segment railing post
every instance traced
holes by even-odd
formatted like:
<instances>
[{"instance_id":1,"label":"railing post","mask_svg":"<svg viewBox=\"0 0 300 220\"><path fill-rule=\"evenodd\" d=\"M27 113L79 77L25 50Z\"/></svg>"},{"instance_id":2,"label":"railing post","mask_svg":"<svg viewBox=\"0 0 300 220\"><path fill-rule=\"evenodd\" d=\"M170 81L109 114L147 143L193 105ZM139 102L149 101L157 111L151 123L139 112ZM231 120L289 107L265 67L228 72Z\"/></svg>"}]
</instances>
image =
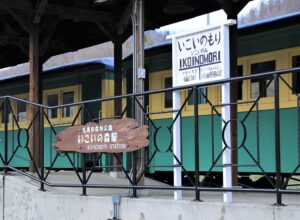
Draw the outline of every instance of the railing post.
<instances>
[{"instance_id":1,"label":"railing post","mask_svg":"<svg viewBox=\"0 0 300 220\"><path fill-rule=\"evenodd\" d=\"M82 165L81 163L82 171L82 196L86 196L87 195L86 190L86 185L85 187L86 183L86 154L84 153L80 154L82 155L82 161L81 159ZM85 105L83 103L81 106L82 111L81 109L81 125L84 125L85 121L84 116L85 109Z\"/></svg>"},{"instance_id":2,"label":"railing post","mask_svg":"<svg viewBox=\"0 0 300 220\"><path fill-rule=\"evenodd\" d=\"M41 191L45 191L44 186L44 179L45 181L44 172L44 122L43 107L40 107L39 112L39 124L40 122L39 128L40 132L39 133L40 137L39 138L40 158L40 167L41 171L40 172L41 178L41 182L40 189Z\"/></svg>"},{"instance_id":3,"label":"railing post","mask_svg":"<svg viewBox=\"0 0 300 220\"><path fill-rule=\"evenodd\" d=\"M137 191L136 187L137 183L137 153L138 152L134 151L132 153L132 173L133 177L132 182L133 182L132 189L132 196L136 198L137 196ZM135 97L133 96L131 96L131 102L132 118L135 118Z\"/></svg>"},{"instance_id":4,"label":"railing post","mask_svg":"<svg viewBox=\"0 0 300 220\"><path fill-rule=\"evenodd\" d=\"M282 195L279 190L280 190L282 185L281 176L281 164L280 145L280 106L279 87L279 76L276 74L274 74L274 98L275 118L275 150L276 176L276 204L274 205L279 205L279 206L283 205L282 202Z\"/></svg>"},{"instance_id":5,"label":"railing post","mask_svg":"<svg viewBox=\"0 0 300 220\"><path fill-rule=\"evenodd\" d=\"M198 90L197 86L194 86L194 95L193 93L194 99L194 132L195 150L195 191L195 199L196 201L200 201L200 191L198 190L199 184L199 139L198 134L199 136L198 117Z\"/></svg>"},{"instance_id":6,"label":"railing post","mask_svg":"<svg viewBox=\"0 0 300 220\"><path fill-rule=\"evenodd\" d=\"M4 139L4 146L5 144L4 149L4 173L7 174L8 169L7 165L8 167L8 117L9 119L8 112L8 98L6 98L4 102L3 111L4 111L3 113L5 114L3 114L5 118L4 119L5 126Z\"/></svg>"},{"instance_id":7,"label":"railing post","mask_svg":"<svg viewBox=\"0 0 300 220\"><path fill-rule=\"evenodd\" d=\"M82 155L82 196L86 196L87 195L86 188L86 155L84 152Z\"/></svg>"}]
</instances>

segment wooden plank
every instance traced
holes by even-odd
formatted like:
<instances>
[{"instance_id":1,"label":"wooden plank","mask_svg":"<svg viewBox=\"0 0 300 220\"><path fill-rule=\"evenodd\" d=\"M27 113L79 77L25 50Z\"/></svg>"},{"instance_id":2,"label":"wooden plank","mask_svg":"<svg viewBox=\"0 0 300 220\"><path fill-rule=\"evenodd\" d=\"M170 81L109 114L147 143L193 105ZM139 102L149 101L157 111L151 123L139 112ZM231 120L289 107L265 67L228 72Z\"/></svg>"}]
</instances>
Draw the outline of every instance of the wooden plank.
<instances>
[{"instance_id":1,"label":"wooden plank","mask_svg":"<svg viewBox=\"0 0 300 220\"><path fill-rule=\"evenodd\" d=\"M39 74L42 70L42 65L39 59L39 36L38 25L33 25L30 32L29 41L29 60L30 68L29 91L29 100L36 103L40 103L42 98L41 91L41 83L40 74ZM40 156L39 151L40 153L39 139L40 135L39 124L39 116L35 117L39 110L37 107L30 105L29 108L29 116L30 120L34 120L29 132L29 150L34 159L33 160L36 166L40 167ZM32 162L29 168L31 172L37 172Z\"/></svg>"},{"instance_id":2,"label":"wooden plank","mask_svg":"<svg viewBox=\"0 0 300 220\"><path fill-rule=\"evenodd\" d=\"M91 122L85 125L68 127L68 128L61 132L56 136L56 143L52 146L59 152L68 152L91 153L101 153L99 152L113 153L130 152L135 151L141 148L147 147L149 145L148 134L148 126L139 126L139 123L133 119L129 118L123 119L107 119L103 120L98 123Z\"/></svg>"}]
</instances>

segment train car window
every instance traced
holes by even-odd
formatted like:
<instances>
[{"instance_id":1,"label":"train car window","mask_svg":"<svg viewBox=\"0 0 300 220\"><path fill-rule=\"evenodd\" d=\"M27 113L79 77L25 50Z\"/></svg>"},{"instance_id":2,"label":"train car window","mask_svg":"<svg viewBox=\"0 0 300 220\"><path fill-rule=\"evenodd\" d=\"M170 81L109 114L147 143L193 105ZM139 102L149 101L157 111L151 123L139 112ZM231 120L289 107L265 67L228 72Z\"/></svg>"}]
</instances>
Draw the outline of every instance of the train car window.
<instances>
[{"instance_id":1,"label":"train car window","mask_svg":"<svg viewBox=\"0 0 300 220\"><path fill-rule=\"evenodd\" d=\"M242 100L243 98L243 90L242 92L243 85L243 81L239 81L237 86L238 94L237 92L238 98L237 96L238 100ZM244 66L240 65L238 67L238 73L237 71L238 77L242 77L243 75L243 67Z\"/></svg>"},{"instance_id":2,"label":"train car window","mask_svg":"<svg viewBox=\"0 0 300 220\"><path fill-rule=\"evenodd\" d=\"M58 94L50 94L52 95L48 95L47 98L47 105L50 106L57 106L58 104ZM58 114L57 113L57 109L48 109L48 117L51 118L57 118Z\"/></svg>"},{"instance_id":3,"label":"train car window","mask_svg":"<svg viewBox=\"0 0 300 220\"><path fill-rule=\"evenodd\" d=\"M62 96L63 103L61 104L69 104L74 103L74 92L64 92ZM62 117L69 117L73 116L73 111L74 107L73 106L63 107Z\"/></svg>"},{"instance_id":4,"label":"train car window","mask_svg":"<svg viewBox=\"0 0 300 220\"><path fill-rule=\"evenodd\" d=\"M295 72L297 73L293 73L292 78L292 82L293 94L300 93L300 72ZM293 68L300 67L300 55L296 56L293 56L292 59L292 66Z\"/></svg>"},{"instance_id":5,"label":"train car window","mask_svg":"<svg viewBox=\"0 0 300 220\"><path fill-rule=\"evenodd\" d=\"M166 108L171 108L173 104L172 97L172 92L167 92L163 95L165 95L164 106ZM169 88L172 87L172 77L169 77L165 78L164 82L165 84L165 88Z\"/></svg>"},{"instance_id":6,"label":"train car window","mask_svg":"<svg viewBox=\"0 0 300 220\"><path fill-rule=\"evenodd\" d=\"M260 94L262 98L263 97L269 97L274 96L274 89L273 82L269 85L267 89L265 89L266 85L269 83L270 79L265 78L261 78L259 79L252 79L251 82L251 98L257 98ZM276 63L275 60L271 60L273 61L268 61L256 63L251 64L251 74L257 74L272 71L274 71L276 67Z\"/></svg>"},{"instance_id":7,"label":"train car window","mask_svg":"<svg viewBox=\"0 0 300 220\"><path fill-rule=\"evenodd\" d=\"M5 123L5 117L9 123L9 114L6 114L5 116L4 109L2 109L1 116L1 122L4 123Z\"/></svg>"},{"instance_id":8,"label":"train car window","mask_svg":"<svg viewBox=\"0 0 300 220\"><path fill-rule=\"evenodd\" d=\"M205 97L206 95L207 97L207 88L200 88L198 91L198 104L203 104L207 103L207 101ZM192 93L191 96L190 96L188 101L188 105L193 105L194 103L194 98ZM190 91L191 90L188 90L188 95Z\"/></svg>"},{"instance_id":9,"label":"train car window","mask_svg":"<svg viewBox=\"0 0 300 220\"><path fill-rule=\"evenodd\" d=\"M17 104L17 119L19 122L26 121L27 117L26 112L26 103L18 101Z\"/></svg>"}]
</instances>

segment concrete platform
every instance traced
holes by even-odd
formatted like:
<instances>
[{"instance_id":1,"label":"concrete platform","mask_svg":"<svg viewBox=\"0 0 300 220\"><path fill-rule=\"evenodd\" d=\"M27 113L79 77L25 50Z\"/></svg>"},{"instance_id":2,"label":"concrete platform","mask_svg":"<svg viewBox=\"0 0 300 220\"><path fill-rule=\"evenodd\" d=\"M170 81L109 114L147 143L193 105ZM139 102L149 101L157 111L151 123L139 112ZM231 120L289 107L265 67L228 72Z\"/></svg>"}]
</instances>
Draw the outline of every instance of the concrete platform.
<instances>
[{"instance_id":1,"label":"concrete platform","mask_svg":"<svg viewBox=\"0 0 300 220\"><path fill-rule=\"evenodd\" d=\"M193 219L206 220L230 220L259 219L286 220L300 219L300 195L283 195L283 201L287 206L279 207L271 205L275 202L275 195L268 194L246 193L234 193L234 201L231 203L222 203L222 193L201 192L201 199L205 202L196 202L192 201L194 197L193 192L184 192L182 201L173 201L173 191L151 190L144 190L139 198L128 198L128 190L116 189L88 189L88 196L80 196L82 189L66 188L58 188L46 187L46 192L40 192L38 183L23 176L12 174L1 178L1 185L3 188L0 192L1 203L0 206L2 219L8 220L24 220L28 219L47 220L57 219L66 220L90 220L99 219L103 220L112 219L114 215L113 211L112 194L118 194L122 196L118 215L120 219L125 220L189 220ZM122 178L113 178L106 174L96 173L91 179L91 183L108 184L127 184L127 180ZM59 183L66 182L70 183L76 181L76 177L73 173L67 172L52 173L49 177L49 181ZM144 184L149 185L163 184L150 179L146 179Z\"/></svg>"}]
</instances>

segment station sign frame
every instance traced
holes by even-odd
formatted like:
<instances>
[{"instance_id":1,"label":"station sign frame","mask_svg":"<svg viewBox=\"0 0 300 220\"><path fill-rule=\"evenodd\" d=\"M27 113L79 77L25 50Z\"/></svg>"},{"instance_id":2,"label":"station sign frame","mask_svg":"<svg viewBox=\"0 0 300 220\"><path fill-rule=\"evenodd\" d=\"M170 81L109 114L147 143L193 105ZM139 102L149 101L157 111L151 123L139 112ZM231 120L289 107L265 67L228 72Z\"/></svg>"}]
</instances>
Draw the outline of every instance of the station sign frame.
<instances>
[{"instance_id":1,"label":"station sign frame","mask_svg":"<svg viewBox=\"0 0 300 220\"><path fill-rule=\"evenodd\" d=\"M229 26L236 24L236 20L229 19L221 24L207 26L201 29L172 35L167 37L172 40L172 73L173 87L193 85L231 78L230 77L230 41ZM182 158L181 151L181 118L177 117L177 113L181 108L180 91L173 91L173 120L175 120L173 126L173 149L174 155L178 158ZM222 86L222 120L223 118L222 128L225 129L224 136L227 144L231 145L231 128L230 123L227 127L224 122L228 122L231 118L230 91L230 83L224 83ZM227 164L231 164L231 151L223 142L223 146L224 151L222 156L223 162L223 188L232 188L232 168ZM177 160L174 159L174 186L182 186L182 171ZM224 192L224 202L232 202L232 192ZM174 200L182 199L182 192L179 190L174 192Z\"/></svg>"}]
</instances>

